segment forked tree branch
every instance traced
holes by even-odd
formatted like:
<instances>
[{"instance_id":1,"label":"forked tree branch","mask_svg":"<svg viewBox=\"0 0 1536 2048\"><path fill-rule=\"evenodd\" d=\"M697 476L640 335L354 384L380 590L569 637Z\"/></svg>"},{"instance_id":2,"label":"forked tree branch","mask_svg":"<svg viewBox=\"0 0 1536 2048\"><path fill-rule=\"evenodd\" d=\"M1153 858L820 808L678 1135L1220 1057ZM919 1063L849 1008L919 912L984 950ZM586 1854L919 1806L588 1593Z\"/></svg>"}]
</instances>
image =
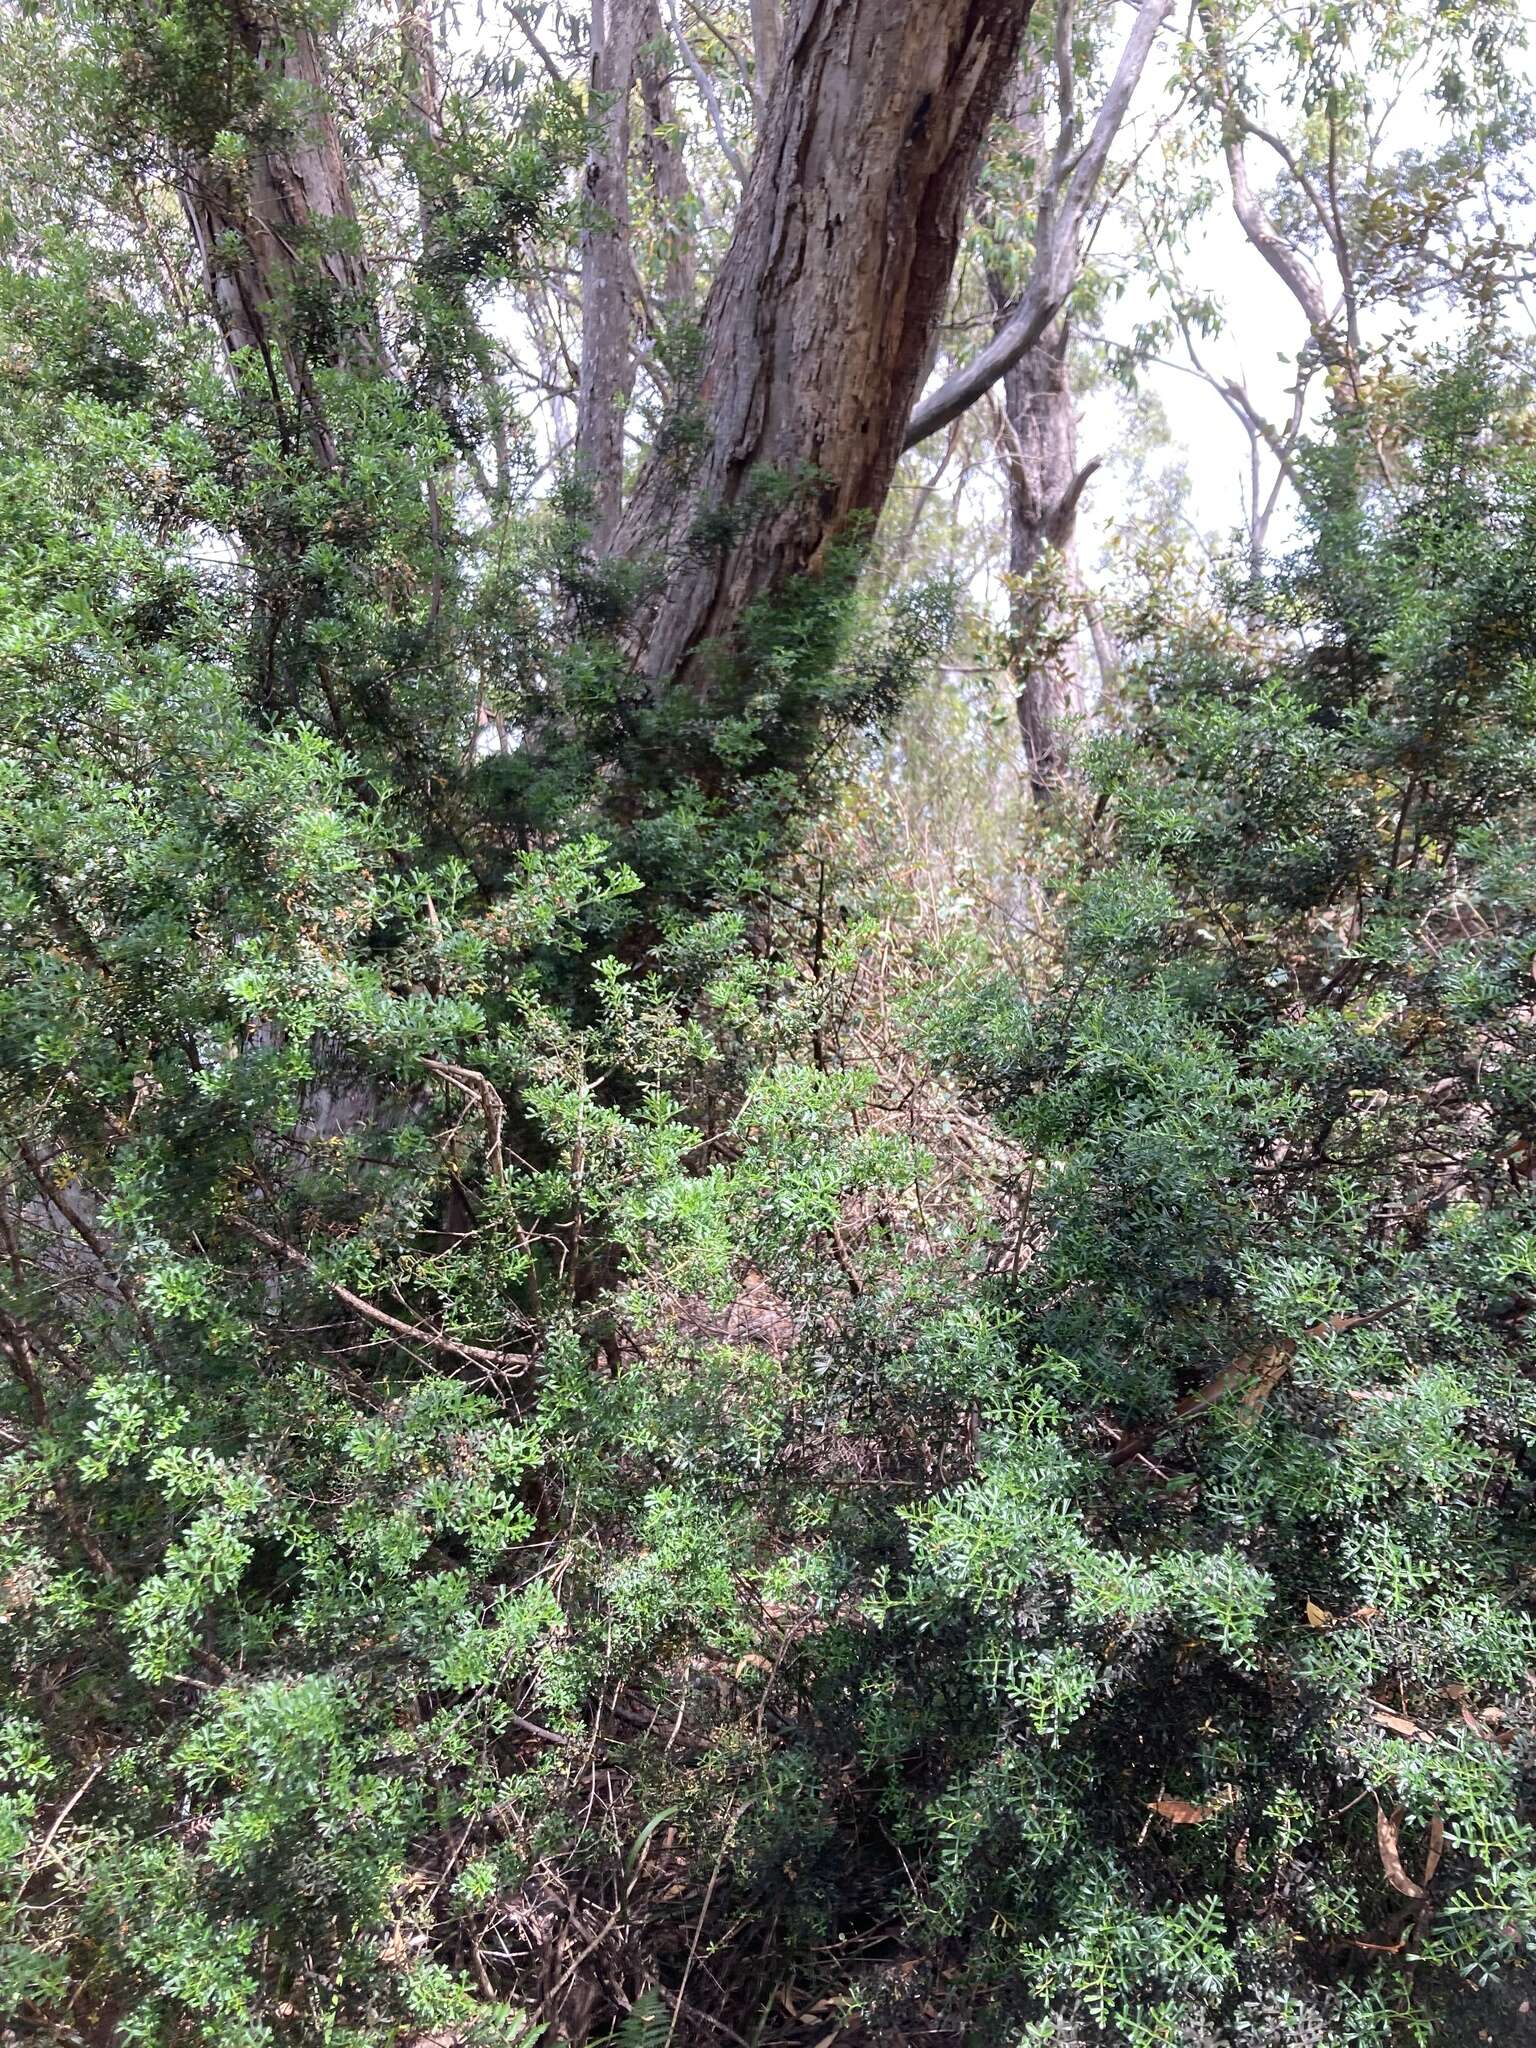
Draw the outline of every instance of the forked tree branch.
<instances>
[{"instance_id":1,"label":"forked tree branch","mask_svg":"<svg viewBox=\"0 0 1536 2048\"><path fill-rule=\"evenodd\" d=\"M993 386L1041 340L1068 299L1074 283L1082 227L1096 194L1111 150L1144 71L1157 35L1171 12L1174 0L1143 0L1085 147L1074 158L1069 149L1074 116L1068 104L1049 183L1039 209L1036 254L1028 283L1017 308L984 349L919 404L911 415L903 445L908 450L949 424Z\"/></svg>"}]
</instances>

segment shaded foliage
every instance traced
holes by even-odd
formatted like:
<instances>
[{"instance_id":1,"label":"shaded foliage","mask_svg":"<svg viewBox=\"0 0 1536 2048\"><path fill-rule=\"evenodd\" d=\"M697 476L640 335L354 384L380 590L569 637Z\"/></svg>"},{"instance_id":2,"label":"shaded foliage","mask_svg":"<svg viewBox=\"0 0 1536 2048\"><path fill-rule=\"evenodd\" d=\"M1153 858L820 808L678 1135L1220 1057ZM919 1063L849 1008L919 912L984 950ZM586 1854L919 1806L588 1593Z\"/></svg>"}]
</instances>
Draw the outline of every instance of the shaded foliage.
<instances>
[{"instance_id":1,"label":"shaded foliage","mask_svg":"<svg viewBox=\"0 0 1536 2048\"><path fill-rule=\"evenodd\" d=\"M1267 595L1268 635L1149 644L1140 729L1095 758L1104 801L1070 890L1059 967L1038 990L972 966L904 970L904 1016L869 1023L879 927L800 845L858 734L887 715L944 635L942 591L881 610L859 593L857 535L710 653L711 693L635 680L623 633L644 576L592 560L574 487L469 513L447 486L478 372L474 350L443 349L420 379L327 368L301 393L247 359L224 376L203 323L169 328L119 230L15 234L1 296L1 1040L3 1792L0 1996L29 2034L61 2043L790 2040L1451 2042L1471 1985L1519 1971L1533 1918L1529 1762L1531 1115L1536 487L1518 406L1460 370L1423 395L1411 477L1392 494L1362 481L1348 436L1317 454L1325 518ZM434 307L462 338L487 268L535 261L563 206L570 133L543 107L453 172L390 320L405 352ZM155 14L163 90L134 100L157 146L183 146L212 43ZM283 432L318 397L328 446ZM763 506L809 481L763 476Z\"/></svg>"}]
</instances>

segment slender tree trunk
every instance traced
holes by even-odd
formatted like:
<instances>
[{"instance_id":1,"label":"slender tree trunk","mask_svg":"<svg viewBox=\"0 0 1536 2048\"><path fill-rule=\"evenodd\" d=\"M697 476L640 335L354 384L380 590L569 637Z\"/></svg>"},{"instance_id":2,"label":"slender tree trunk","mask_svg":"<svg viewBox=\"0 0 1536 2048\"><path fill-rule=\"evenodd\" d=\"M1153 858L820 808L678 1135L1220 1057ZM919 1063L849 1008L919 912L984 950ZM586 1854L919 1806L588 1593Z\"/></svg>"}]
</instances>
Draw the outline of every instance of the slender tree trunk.
<instances>
[{"instance_id":1,"label":"slender tree trunk","mask_svg":"<svg viewBox=\"0 0 1536 2048\"><path fill-rule=\"evenodd\" d=\"M653 559L658 575L636 625L636 651L644 674L706 684L706 646L729 639L747 605L789 577L813 568L830 542L860 532L887 493L948 286L978 147L1015 59L1029 0L797 0L732 242L703 312L703 368L697 403L709 437L698 459L686 465L664 447L646 465L617 535L621 553ZM701 514L722 538L700 545Z\"/></svg>"},{"instance_id":2,"label":"slender tree trunk","mask_svg":"<svg viewBox=\"0 0 1536 2048\"><path fill-rule=\"evenodd\" d=\"M384 354L338 133L330 105L320 48L306 22L256 14L242 1L230 10L231 36L260 79L272 88L267 118L256 130L244 164L238 170L209 155L188 163L180 180L182 201L204 265L207 288L229 355L253 349L261 355L281 415L295 408L318 457L327 464L335 457L313 373L327 366L367 372L383 367ZM323 305L307 305L304 284L323 286Z\"/></svg>"},{"instance_id":3,"label":"slender tree trunk","mask_svg":"<svg viewBox=\"0 0 1536 2048\"><path fill-rule=\"evenodd\" d=\"M628 186L630 103L645 12L643 0L595 0L592 17L591 83L595 137L586 172L585 193L588 214L581 241L582 353L576 443L576 462L594 495L593 546L605 552L617 527L622 506L625 417L633 386L632 321L632 264Z\"/></svg>"},{"instance_id":4,"label":"slender tree trunk","mask_svg":"<svg viewBox=\"0 0 1536 2048\"><path fill-rule=\"evenodd\" d=\"M643 154L663 251L662 300L673 318L692 310L697 288L692 233L693 197L677 124L677 116L663 54L663 26L656 0L646 0L637 72L644 115Z\"/></svg>"},{"instance_id":5,"label":"slender tree trunk","mask_svg":"<svg viewBox=\"0 0 1536 2048\"><path fill-rule=\"evenodd\" d=\"M1080 678L1070 594L1074 579L1076 515L1082 491L1097 463L1078 469L1076 414L1070 374L1070 340L1068 322L1059 317L1042 341L1007 372L1005 380L1005 459L1009 484L1010 536L1010 645L1018 685L1017 708L1027 772L1036 801L1045 802L1058 790L1067 768L1064 722L1080 708Z\"/></svg>"}]
</instances>

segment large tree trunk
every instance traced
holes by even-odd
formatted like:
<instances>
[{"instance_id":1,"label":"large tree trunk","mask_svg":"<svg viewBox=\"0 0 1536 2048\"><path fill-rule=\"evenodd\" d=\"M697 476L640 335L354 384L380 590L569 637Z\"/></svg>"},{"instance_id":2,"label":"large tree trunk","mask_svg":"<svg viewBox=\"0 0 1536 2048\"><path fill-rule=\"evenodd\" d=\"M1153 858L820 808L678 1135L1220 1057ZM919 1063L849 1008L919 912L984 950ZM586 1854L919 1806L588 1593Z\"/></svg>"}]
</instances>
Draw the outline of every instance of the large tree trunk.
<instances>
[{"instance_id":1,"label":"large tree trunk","mask_svg":"<svg viewBox=\"0 0 1536 2048\"><path fill-rule=\"evenodd\" d=\"M238 171L210 154L187 162L180 182L182 201L202 258L212 306L230 356L255 349L263 360L281 414L294 407L318 456L327 463L335 456L314 377L316 368L377 369L384 359L370 285L319 46L303 18L279 20L238 0L229 13L231 38L264 85L276 88ZM320 285L323 304L306 302L305 281Z\"/></svg>"},{"instance_id":2,"label":"large tree trunk","mask_svg":"<svg viewBox=\"0 0 1536 2048\"><path fill-rule=\"evenodd\" d=\"M703 451L687 464L668 446L649 461L614 536L617 552L651 561L657 571L634 628L644 675L702 679L701 648L728 639L752 600L815 565L826 545L870 525L886 494L947 291L977 151L1016 56L1030 0L796 0L731 244L704 309L698 408L708 429ZM237 0L232 29L251 62L295 94L299 112L253 141L242 181L208 158L190 166L182 185L228 348L260 350L278 392L286 380L322 460L333 456L313 372L322 365L369 369L383 362L335 121L327 108L320 51L307 26L257 19ZM633 79L641 0L617 0L602 77ZM296 317L296 288L309 276L332 287L318 332ZM724 539L706 549L698 540L703 515ZM587 425L598 431L597 362ZM618 359L610 332L600 353L610 366ZM617 428L617 402L602 417Z\"/></svg>"},{"instance_id":3,"label":"large tree trunk","mask_svg":"<svg viewBox=\"0 0 1536 2048\"><path fill-rule=\"evenodd\" d=\"M789 577L814 567L822 549L876 514L887 492L948 286L976 154L997 99L1012 70L1030 0L799 0L785 34L776 81L731 245L703 312L704 366L697 400L709 434L701 456L689 465L664 448L646 466L618 531L619 552L656 561L657 577L635 627L642 672L703 684L705 644L728 640L747 605ZM706 547L699 539L702 515L722 538ZM770 471L778 489L753 488Z\"/></svg>"}]
</instances>

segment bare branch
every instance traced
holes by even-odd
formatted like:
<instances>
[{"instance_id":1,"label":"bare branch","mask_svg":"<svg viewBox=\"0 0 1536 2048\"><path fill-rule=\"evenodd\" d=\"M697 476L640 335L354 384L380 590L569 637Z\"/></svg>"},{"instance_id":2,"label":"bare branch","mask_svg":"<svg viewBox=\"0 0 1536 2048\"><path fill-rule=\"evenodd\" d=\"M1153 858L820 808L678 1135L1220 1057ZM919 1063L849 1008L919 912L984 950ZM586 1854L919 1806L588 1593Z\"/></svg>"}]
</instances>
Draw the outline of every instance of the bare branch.
<instances>
[{"instance_id":1,"label":"bare branch","mask_svg":"<svg viewBox=\"0 0 1536 2048\"><path fill-rule=\"evenodd\" d=\"M321 1281L338 1300L364 1320L404 1341L501 1371L524 1372L534 1363L530 1354L508 1352L464 1343L419 1325L409 1324L391 1315L339 1283ZM244 1218L230 1218L231 1226L286 1262L314 1275L314 1262L303 1253Z\"/></svg>"},{"instance_id":2,"label":"bare branch","mask_svg":"<svg viewBox=\"0 0 1536 2048\"><path fill-rule=\"evenodd\" d=\"M1315 187L1283 141L1251 121L1242 108L1230 65L1223 33L1209 0L1197 0L1197 10L1220 97L1222 117L1222 146L1228 170L1234 212L1249 243L1271 268L1303 311L1311 334L1326 357L1339 354L1322 282L1314 266L1282 235L1253 188L1244 145L1248 134L1265 142L1280 158L1298 184L1338 256L1334 222Z\"/></svg>"},{"instance_id":3,"label":"bare branch","mask_svg":"<svg viewBox=\"0 0 1536 2048\"><path fill-rule=\"evenodd\" d=\"M668 0L668 11L675 40L700 92L721 150L739 181L745 184L747 174L744 162L732 143L727 132L720 103L712 81L690 46L683 28L676 0Z\"/></svg>"},{"instance_id":4,"label":"bare branch","mask_svg":"<svg viewBox=\"0 0 1536 2048\"><path fill-rule=\"evenodd\" d=\"M1173 0L1144 0L1086 144L1074 162L1063 153L1060 141L1050 187L1041 206L1036 255L1029 282L1017 308L982 351L915 408L902 445L908 450L956 419L1040 341L1064 305L1075 281L1076 257L1083 222L1092 203L1112 147L1138 85L1158 33L1172 10ZM1068 136L1074 119L1069 98L1062 133Z\"/></svg>"}]
</instances>

